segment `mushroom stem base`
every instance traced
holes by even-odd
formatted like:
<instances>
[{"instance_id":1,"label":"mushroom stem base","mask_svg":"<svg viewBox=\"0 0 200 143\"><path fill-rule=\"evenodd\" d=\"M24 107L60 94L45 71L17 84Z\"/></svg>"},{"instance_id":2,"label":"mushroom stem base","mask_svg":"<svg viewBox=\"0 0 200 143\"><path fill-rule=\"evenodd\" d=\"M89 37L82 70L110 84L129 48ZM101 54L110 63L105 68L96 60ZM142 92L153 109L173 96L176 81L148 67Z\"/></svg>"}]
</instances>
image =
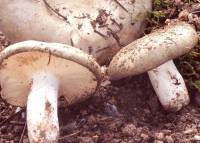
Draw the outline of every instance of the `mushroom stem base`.
<instances>
[{"instance_id":1,"label":"mushroom stem base","mask_svg":"<svg viewBox=\"0 0 200 143\"><path fill-rule=\"evenodd\" d=\"M162 105L166 110L171 111L175 111L173 112L180 110L180 109L188 104L190 100L189 97L187 89L184 81L181 75L177 69L175 65L172 60L171 60L148 72L151 82L156 93Z\"/></svg>"},{"instance_id":2,"label":"mushroom stem base","mask_svg":"<svg viewBox=\"0 0 200 143\"><path fill-rule=\"evenodd\" d=\"M33 82L30 93L29 94L27 104L27 119L28 133L29 139L31 143L55 143L58 141L59 131L58 115L57 111L57 107L58 89L59 83L55 76L49 73L47 73L41 72L34 75L33 76Z\"/></svg>"}]
</instances>

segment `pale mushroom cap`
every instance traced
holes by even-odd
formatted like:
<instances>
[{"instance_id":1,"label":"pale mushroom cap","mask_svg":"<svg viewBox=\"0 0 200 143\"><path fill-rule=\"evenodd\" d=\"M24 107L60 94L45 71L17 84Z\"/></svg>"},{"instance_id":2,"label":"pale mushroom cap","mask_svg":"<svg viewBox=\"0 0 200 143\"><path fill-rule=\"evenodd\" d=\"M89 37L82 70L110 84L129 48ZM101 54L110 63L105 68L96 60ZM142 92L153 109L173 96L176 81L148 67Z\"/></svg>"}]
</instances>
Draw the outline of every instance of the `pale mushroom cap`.
<instances>
[{"instance_id":1,"label":"pale mushroom cap","mask_svg":"<svg viewBox=\"0 0 200 143\"><path fill-rule=\"evenodd\" d=\"M177 23L167 26L163 29L158 30L139 39L126 46L117 53L112 60L109 66L108 71L109 74L112 80L115 80L129 76L137 75L157 67L167 61L175 58L184 54L188 52L197 44L198 40L198 36L193 26L184 22L177 22Z\"/></svg>"},{"instance_id":2,"label":"pale mushroom cap","mask_svg":"<svg viewBox=\"0 0 200 143\"><path fill-rule=\"evenodd\" d=\"M10 104L18 106L26 106L27 97L31 87L32 83L32 78L34 74L41 73L50 73L54 75L59 81L59 95L64 96L69 104L81 101L89 97L93 93L95 92L97 86L100 79L100 68L97 64L91 57L86 54L75 48L55 43L51 44L43 43L43 48L39 47L41 42L31 41L27 41L12 45L6 48L0 55L0 60L2 63L0 71L0 82L2 90L1 89L2 98L6 100ZM52 49L51 56L46 48L47 47ZM63 53L62 57L57 57L59 52ZM16 53L8 52L13 50L14 48ZM67 55L64 52L68 53L72 53ZM53 50L57 50L54 54ZM24 47L27 45L28 48ZM15 48L18 47L18 50ZM56 47L53 49L51 48Z\"/></svg>"},{"instance_id":3,"label":"pale mushroom cap","mask_svg":"<svg viewBox=\"0 0 200 143\"><path fill-rule=\"evenodd\" d=\"M147 15L148 11L151 11L151 0L118 0L120 4L124 7L124 9L113 0L46 0L53 9L58 11L61 15L65 16L67 20L61 19L63 18L57 15L44 4L43 0L0 0L0 18L1 16L0 26L12 42L22 41L31 39L49 42L55 42L67 44L71 44L76 47L94 56L101 63L108 60L122 47L128 44L139 37L142 34L145 23L144 21Z\"/></svg>"}]
</instances>

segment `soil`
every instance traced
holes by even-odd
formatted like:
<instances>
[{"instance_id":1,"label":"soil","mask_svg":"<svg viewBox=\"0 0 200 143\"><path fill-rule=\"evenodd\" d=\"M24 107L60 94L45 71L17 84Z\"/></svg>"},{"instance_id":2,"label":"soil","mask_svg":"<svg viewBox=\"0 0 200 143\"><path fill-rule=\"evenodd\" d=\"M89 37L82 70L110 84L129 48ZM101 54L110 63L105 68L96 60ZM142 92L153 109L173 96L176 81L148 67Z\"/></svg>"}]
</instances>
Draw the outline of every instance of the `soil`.
<instances>
[{"instance_id":1,"label":"soil","mask_svg":"<svg viewBox=\"0 0 200 143\"><path fill-rule=\"evenodd\" d=\"M59 108L60 137L59 140L60 143L196 143L200 142L200 93L197 91L188 87L190 93L191 101L189 105L180 111L175 113L167 112L163 109L158 100L149 80L148 76L145 72L144 74L112 82L105 80L96 94L86 101L66 108L61 101ZM152 14L146 31L147 33L154 29L162 26L173 19L176 18L187 21L194 24L199 31L200 29L200 20L199 16L200 12L200 5L198 0L194 1L174 0L167 6L163 4L158 6L157 1L165 2L161 0L154 0L154 10L160 12L159 16ZM16 143L20 142L29 143L28 139L25 118L25 112L23 108L18 114L16 112L19 108L9 105L0 98L0 143ZM7 39L0 32L0 47L4 47L8 45ZM194 13L193 18L189 19L187 18L189 13ZM199 5L198 9L194 12L194 6Z\"/></svg>"}]
</instances>

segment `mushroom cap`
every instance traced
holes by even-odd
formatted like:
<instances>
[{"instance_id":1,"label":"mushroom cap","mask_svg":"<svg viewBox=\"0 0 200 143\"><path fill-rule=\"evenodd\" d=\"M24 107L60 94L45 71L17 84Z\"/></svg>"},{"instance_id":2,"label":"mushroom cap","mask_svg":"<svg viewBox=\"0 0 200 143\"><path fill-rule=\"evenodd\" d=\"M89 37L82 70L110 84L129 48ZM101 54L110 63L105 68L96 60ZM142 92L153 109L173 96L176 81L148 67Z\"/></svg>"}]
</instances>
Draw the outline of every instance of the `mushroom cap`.
<instances>
[{"instance_id":1,"label":"mushroom cap","mask_svg":"<svg viewBox=\"0 0 200 143\"><path fill-rule=\"evenodd\" d=\"M165 27L164 29L160 29L149 34L141 38L136 40L123 48L115 55L110 63L108 70L108 74L110 75L111 80L115 80L123 78L129 76L137 75L150 70L168 61L184 54L190 51L198 42L198 36L196 31L193 26L187 23L183 22L177 22Z\"/></svg>"},{"instance_id":2,"label":"mushroom cap","mask_svg":"<svg viewBox=\"0 0 200 143\"><path fill-rule=\"evenodd\" d=\"M37 40L41 41L62 43L74 46L92 55L97 59L100 64L111 59L114 54L122 47L128 44L139 37L143 33L144 21L147 15L148 11L151 11L152 0L118 0L120 4L113 0L46 0L50 7L47 6L43 0L0 0L0 18L1 16L0 26L4 32L12 42L17 42L27 40ZM60 13L61 17L51 10L52 7L55 10ZM65 19L62 18L64 15Z\"/></svg>"},{"instance_id":3,"label":"mushroom cap","mask_svg":"<svg viewBox=\"0 0 200 143\"><path fill-rule=\"evenodd\" d=\"M98 86L101 79L101 71L100 67L91 56L88 55L76 48L62 44L56 43L49 43L34 41L26 41L11 45L4 49L0 54L0 61L1 65L0 72L0 82L2 90L1 91L2 98L6 100L10 104L18 106L25 106L27 99L32 83L32 78L34 74L42 72L43 73L50 73L54 75L59 81L59 95L65 97L69 105L83 100L96 91L97 86Z\"/></svg>"}]
</instances>

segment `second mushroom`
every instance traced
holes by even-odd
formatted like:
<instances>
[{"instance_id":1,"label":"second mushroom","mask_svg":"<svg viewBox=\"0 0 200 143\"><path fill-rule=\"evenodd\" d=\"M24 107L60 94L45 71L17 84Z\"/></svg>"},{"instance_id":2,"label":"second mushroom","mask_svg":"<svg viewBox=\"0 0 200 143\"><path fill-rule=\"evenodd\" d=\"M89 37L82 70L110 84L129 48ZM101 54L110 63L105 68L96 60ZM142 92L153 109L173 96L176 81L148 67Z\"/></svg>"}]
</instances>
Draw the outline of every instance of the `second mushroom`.
<instances>
[{"instance_id":1,"label":"second mushroom","mask_svg":"<svg viewBox=\"0 0 200 143\"><path fill-rule=\"evenodd\" d=\"M99 84L101 77L101 72L100 67L91 56L88 55L76 48L62 44L54 43L49 43L34 41L25 41L10 46L6 48L1 52L0 57L1 68L0 71L0 82L2 90L1 89L2 98L6 100L9 103L16 106L27 106L27 118L28 134L30 142L35 143L52 143L58 141L59 133L59 126L57 114L57 100L59 96L64 96L69 105L70 104L81 101L90 96L96 89Z\"/></svg>"}]
</instances>

